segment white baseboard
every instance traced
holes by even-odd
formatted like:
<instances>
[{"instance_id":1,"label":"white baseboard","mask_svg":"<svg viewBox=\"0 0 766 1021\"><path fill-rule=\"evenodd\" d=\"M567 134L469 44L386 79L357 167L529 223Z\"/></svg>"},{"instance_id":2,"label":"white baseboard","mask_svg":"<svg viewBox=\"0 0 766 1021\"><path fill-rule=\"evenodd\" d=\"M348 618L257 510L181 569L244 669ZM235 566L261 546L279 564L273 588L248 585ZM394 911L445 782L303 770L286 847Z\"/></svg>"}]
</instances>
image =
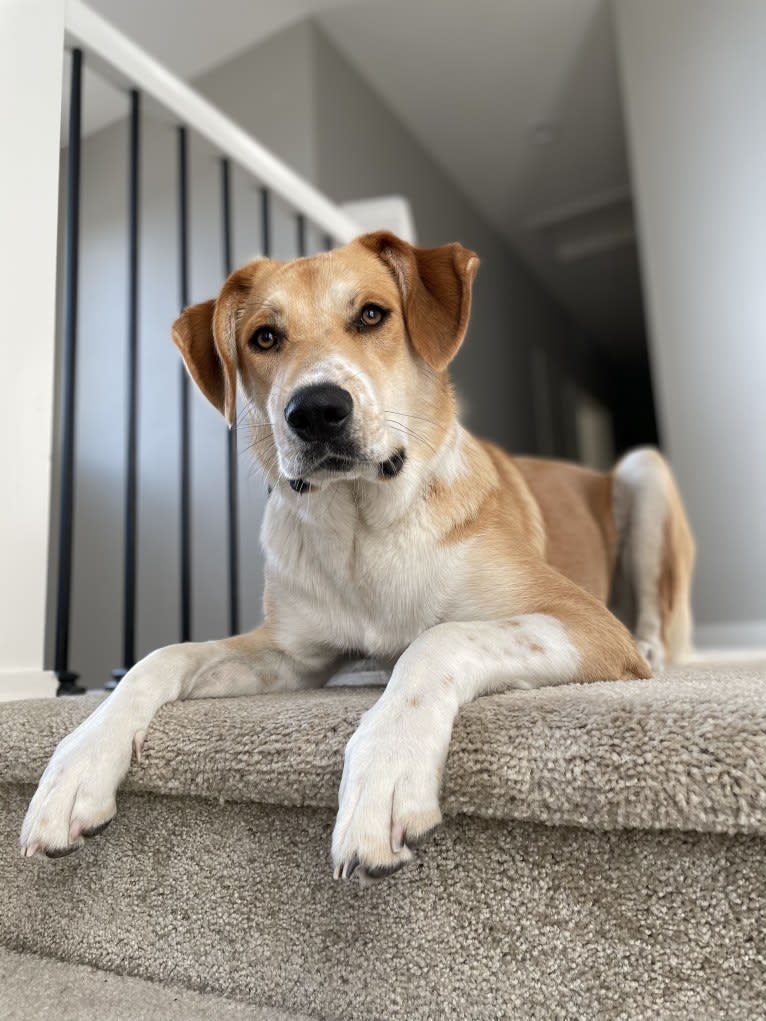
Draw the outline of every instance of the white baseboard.
<instances>
[{"instance_id":1,"label":"white baseboard","mask_svg":"<svg viewBox=\"0 0 766 1021\"><path fill-rule=\"evenodd\" d=\"M47 697L55 697L59 683L52 671L33 670L0 670L0 702Z\"/></svg>"},{"instance_id":2,"label":"white baseboard","mask_svg":"<svg viewBox=\"0 0 766 1021\"><path fill-rule=\"evenodd\" d=\"M747 621L725 622L709 624L697 624L695 628L695 646L702 650L708 649L747 650L766 650L766 620L759 621Z\"/></svg>"}]
</instances>

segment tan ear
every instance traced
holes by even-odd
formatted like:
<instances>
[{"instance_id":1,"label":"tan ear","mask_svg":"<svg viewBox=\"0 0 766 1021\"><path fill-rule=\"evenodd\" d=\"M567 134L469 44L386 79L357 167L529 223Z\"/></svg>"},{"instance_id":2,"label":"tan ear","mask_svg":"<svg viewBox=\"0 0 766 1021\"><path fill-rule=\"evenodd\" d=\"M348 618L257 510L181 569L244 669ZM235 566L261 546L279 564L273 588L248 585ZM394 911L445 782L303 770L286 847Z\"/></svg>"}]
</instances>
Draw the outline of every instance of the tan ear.
<instances>
[{"instance_id":1,"label":"tan ear","mask_svg":"<svg viewBox=\"0 0 766 1021\"><path fill-rule=\"evenodd\" d=\"M435 371L442 372L456 355L465 336L470 315L472 283L479 265L478 255L456 243L431 249L417 248L386 231L380 231L360 237L359 242L377 255L389 266L400 288L407 328L415 350Z\"/></svg>"},{"instance_id":2,"label":"tan ear","mask_svg":"<svg viewBox=\"0 0 766 1021\"><path fill-rule=\"evenodd\" d=\"M236 336L236 315L238 303L249 288L252 278L252 270L247 267L234 273L226 281L218 297L186 308L172 326L172 337L182 355L188 371L203 394L224 416L230 428L233 424L236 416L237 355Z\"/></svg>"}]
</instances>

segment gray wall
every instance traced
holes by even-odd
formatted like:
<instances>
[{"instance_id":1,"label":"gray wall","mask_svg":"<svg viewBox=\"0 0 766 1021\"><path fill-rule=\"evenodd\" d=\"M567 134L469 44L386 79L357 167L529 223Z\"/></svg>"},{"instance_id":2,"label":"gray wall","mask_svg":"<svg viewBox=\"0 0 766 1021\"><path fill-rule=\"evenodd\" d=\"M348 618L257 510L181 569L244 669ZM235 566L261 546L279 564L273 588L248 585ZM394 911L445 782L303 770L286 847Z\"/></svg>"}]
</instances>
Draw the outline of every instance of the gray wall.
<instances>
[{"instance_id":1,"label":"gray wall","mask_svg":"<svg viewBox=\"0 0 766 1021\"><path fill-rule=\"evenodd\" d=\"M695 594L699 638L709 644L766 645L766 329L766 144L761 120L754 124L752 110L766 92L766 5L760 0L672 0L620 0L616 7L623 84L640 229L643 270L648 299L651 348L662 430L698 537L698 567Z\"/></svg>"},{"instance_id":2,"label":"gray wall","mask_svg":"<svg viewBox=\"0 0 766 1021\"><path fill-rule=\"evenodd\" d=\"M302 21L284 30L262 44L248 50L196 80L195 87L300 174L314 183L317 175L317 126L313 109L314 82L315 78L314 29L310 22Z\"/></svg>"},{"instance_id":3,"label":"gray wall","mask_svg":"<svg viewBox=\"0 0 766 1021\"><path fill-rule=\"evenodd\" d=\"M460 240L482 256L471 335L455 367L458 386L473 428L517 450L535 450L531 357L533 347L548 351L548 372L595 385L597 375L573 327L441 170L312 24L303 22L205 76L196 85L219 106L337 201L396 192L410 198L422 244ZM74 592L72 613L71 664L89 686L100 686L120 663L121 575L125 440L126 123L117 123L85 140L83 156L81 303ZM180 363L168 333L178 309L175 133L172 125L147 116L143 129L140 320L138 655L178 638L178 475ZM196 391L193 398L193 638L206 639L226 634L225 427L216 413ZM222 281L219 165L215 154L201 141L191 141L191 301L214 296ZM257 539L266 493L244 449L240 457L243 627L251 627L259 621L263 569ZM234 172L235 263L241 263L259 253L260 229L258 184ZM294 255L295 228L288 209L274 205L274 255ZM566 453L565 436L573 434L569 412L554 398L558 451ZM318 248L319 237L313 232L309 244ZM375 146L363 141L374 131Z\"/></svg>"},{"instance_id":4,"label":"gray wall","mask_svg":"<svg viewBox=\"0 0 766 1021\"><path fill-rule=\"evenodd\" d=\"M196 87L336 202L400 193L410 200L420 244L427 246L457 240L479 252L483 263L477 280L471 331L453 372L470 426L518 451L534 451L538 444L532 400L530 355L535 346L545 350L555 411L554 446L545 452L574 455L570 440L574 432L572 412L566 394L569 379L604 396L606 384L602 365L590 352L581 333L453 182L316 25L304 21L197 80Z\"/></svg>"},{"instance_id":5,"label":"gray wall","mask_svg":"<svg viewBox=\"0 0 766 1021\"><path fill-rule=\"evenodd\" d=\"M536 450L532 397L530 351L538 345L552 353L549 364L571 359L570 370L588 382L593 368L581 353L579 332L499 236L403 124L392 113L320 29L315 29L316 88L315 93L318 158L317 185L336 201L361 199L373 195L404 194L412 204L419 244L430 246L456 240L479 253L482 263L475 287L475 301L469 335L453 370L470 427L519 451ZM560 452L566 452L564 436L569 431L560 426Z\"/></svg>"}]
</instances>

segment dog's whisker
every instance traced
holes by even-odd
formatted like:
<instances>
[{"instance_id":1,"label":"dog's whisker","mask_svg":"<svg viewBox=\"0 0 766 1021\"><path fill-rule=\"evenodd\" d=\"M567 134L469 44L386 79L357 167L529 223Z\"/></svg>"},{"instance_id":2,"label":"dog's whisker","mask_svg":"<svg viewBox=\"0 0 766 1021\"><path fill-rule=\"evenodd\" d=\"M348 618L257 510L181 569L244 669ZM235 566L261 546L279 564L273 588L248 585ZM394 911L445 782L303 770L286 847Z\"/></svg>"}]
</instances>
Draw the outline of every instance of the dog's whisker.
<instances>
[{"instance_id":1,"label":"dog's whisker","mask_svg":"<svg viewBox=\"0 0 766 1021\"><path fill-rule=\"evenodd\" d=\"M423 435L411 427L406 426L401 423L390 422L386 419L389 425L403 434L409 436L425 445L431 450L434 455L437 453L437 448Z\"/></svg>"},{"instance_id":2,"label":"dog's whisker","mask_svg":"<svg viewBox=\"0 0 766 1021\"><path fill-rule=\"evenodd\" d=\"M388 415L390 414L405 417L419 419L433 424L433 418L428 416L420 415L389 409L383 409L384 414Z\"/></svg>"}]
</instances>

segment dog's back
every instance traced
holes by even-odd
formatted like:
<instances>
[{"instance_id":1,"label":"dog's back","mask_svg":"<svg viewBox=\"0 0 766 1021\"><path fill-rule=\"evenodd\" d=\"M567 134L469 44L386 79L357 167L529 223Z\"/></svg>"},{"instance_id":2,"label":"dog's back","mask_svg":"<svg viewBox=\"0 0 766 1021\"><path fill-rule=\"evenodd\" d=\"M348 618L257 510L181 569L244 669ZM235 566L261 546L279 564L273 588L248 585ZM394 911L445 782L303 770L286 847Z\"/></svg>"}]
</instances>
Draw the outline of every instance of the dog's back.
<instances>
[{"instance_id":1,"label":"dog's back","mask_svg":"<svg viewBox=\"0 0 766 1021\"><path fill-rule=\"evenodd\" d=\"M617 534L612 513L612 480L610 475L567 462L520 457L513 459L538 503L545 524L546 538L546 559L555 567L606 605L610 595L617 551Z\"/></svg>"}]
</instances>

